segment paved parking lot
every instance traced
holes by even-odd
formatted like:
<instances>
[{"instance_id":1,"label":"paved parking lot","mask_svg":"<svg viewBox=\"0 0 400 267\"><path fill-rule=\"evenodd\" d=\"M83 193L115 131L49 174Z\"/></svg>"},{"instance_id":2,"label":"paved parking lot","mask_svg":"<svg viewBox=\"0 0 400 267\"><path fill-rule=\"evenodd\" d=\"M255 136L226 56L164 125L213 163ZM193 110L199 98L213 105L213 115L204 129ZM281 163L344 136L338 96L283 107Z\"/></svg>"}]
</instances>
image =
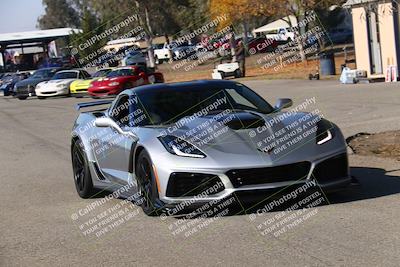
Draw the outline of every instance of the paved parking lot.
<instances>
[{"instance_id":1,"label":"paved parking lot","mask_svg":"<svg viewBox=\"0 0 400 267\"><path fill-rule=\"evenodd\" d=\"M315 215L293 229L277 237L270 235L263 236L247 215L224 217L214 221L197 233L187 237L171 234L169 226L177 220L173 218L164 219L147 217L141 213L100 237L85 237L71 215L93 203L96 199L84 200L79 198L73 184L70 156L70 129L77 114L72 105L89 99L62 98L41 100L34 98L23 101L5 97L0 99L0 211L0 266L31 266L88 265L115 266L124 264L135 265L230 265L239 266L246 265L347 266L397 266L400 261L400 210L398 206L400 199L400 163L386 159L350 155L352 174L358 178L360 187L327 196L331 205L319 206ZM279 97L290 97L298 104L308 98L316 97L316 107L327 117L339 125L346 137L361 132L378 132L388 130L400 129L400 88L399 84L340 85L335 81L245 81L272 104ZM102 209L112 208L122 200L111 200L102 205ZM276 215L272 212L261 215L257 220L265 220Z\"/></svg>"}]
</instances>

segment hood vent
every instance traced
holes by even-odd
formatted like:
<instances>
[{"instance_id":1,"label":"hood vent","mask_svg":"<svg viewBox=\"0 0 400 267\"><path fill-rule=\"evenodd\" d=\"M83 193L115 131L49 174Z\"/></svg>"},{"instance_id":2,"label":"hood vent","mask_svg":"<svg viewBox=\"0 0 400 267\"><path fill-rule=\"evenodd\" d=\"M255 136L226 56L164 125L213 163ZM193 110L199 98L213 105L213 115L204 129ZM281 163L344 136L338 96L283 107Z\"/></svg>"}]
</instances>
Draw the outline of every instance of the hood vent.
<instances>
[{"instance_id":1,"label":"hood vent","mask_svg":"<svg viewBox=\"0 0 400 267\"><path fill-rule=\"evenodd\" d=\"M248 129L252 129L260 127L265 125L265 123L264 119L260 116L256 114L247 112L237 112L239 113L230 114L225 116L218 121L225 121L223 120L232 116L225 124L227 126L231 129L235 130Z\"/></svg>"}]
</instances>

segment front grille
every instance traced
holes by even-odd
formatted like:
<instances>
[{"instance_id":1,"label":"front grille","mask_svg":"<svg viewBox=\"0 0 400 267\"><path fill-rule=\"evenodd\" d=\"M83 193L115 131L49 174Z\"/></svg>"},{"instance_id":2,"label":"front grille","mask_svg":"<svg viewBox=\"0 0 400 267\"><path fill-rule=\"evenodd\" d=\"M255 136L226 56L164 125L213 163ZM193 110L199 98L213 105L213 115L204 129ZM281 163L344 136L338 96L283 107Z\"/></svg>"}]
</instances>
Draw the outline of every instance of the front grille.
<instances>
[{"instance_id":1,"label":"front grille","mask_svg":"<svg viewBox=\"0 0 400 267\"><path fill-rule=\"evenodd\" d=\"M297 181L302 179L306 179L310 170L311 166L311 162L301 162L299 163L265 168L245 169L231 170L226 173L234 187L238 188L242 186L255 185L280 182Z\"/></svg>"},{"instance_id":2,"label":"front grille","mask_svg":"<svg viewBox=\"0 0 400 267\"><path fill-rule=\"evenodd\" d=\"M224 190L225 188L219 177L214 175L209 174L189 173L171 173L168 183L166 195L170 197L196 196L203 193L207 195L211 195L215 194Z\"/></svg>"},{"instance_id":3,"label":"front grille","mask_svg":"<svg viewBox=\"0 0 400 267\"><path fill-rule=\"evenodd\" d=\"M48 91L46 92L42 92L42 94L47 95L54 94L58 92L56 91Z\"/></svg>"},{"instance_id":4,"label":"front grille","mask_svg":"<svg viewBox=\"0 0 400 267\"><path fill-rule=\"evenodd\" d=\"M23 94L27 94L29 93L29 89L28 86L20 86L16 87L16 92Z\"/></svg>"},{"instance_id":5,"label":"front grille","mask_svg":"<svg viewBox=\"0 0 400 267\"><path fill-rule=\"evenodd\" d=\"M109 93L109 90L94 90L96 91L92 91L92 93L97 94L105 94Z\"/></svg>"},{"instance_id":6,"label":"front grille","mask_svg":"<svg viewBox=\"0 0 400 267\"><path fill-rule=\"evenodd\" d=\"M20 94L24 94L35 93L35 87L37 86L30 84L26 85L24 85L16 86L16 92Z\"/></svg>"},{"instance_id":7,"label":"front grille","mask_svg":"<svg viewBox=\"0 0 400 267\"><path fill-rule=\"evenodd\" d=\"M342 154L326 160L318 164L315 168L313 172L313 178L315 178L318 182L319 183L330 182L328 181L336 180L340 178L344 178L349 176L348 169L348 161L347 154Z\"/></svg>"}]
</instances>

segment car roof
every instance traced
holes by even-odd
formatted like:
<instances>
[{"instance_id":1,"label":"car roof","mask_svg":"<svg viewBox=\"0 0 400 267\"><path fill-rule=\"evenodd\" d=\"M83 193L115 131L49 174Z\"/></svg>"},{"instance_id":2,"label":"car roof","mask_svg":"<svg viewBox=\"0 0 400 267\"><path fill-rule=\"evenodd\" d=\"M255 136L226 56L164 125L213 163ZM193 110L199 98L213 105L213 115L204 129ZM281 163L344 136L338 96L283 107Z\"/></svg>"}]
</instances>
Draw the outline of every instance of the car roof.
<instances>
[{"instance_id":1,"label":"car roof","mask_svg":"<svg viewBox=\"0 0 400 267\"><path fill-rule=\"evenodd\" d=\"M125 66L123 67L119 67L111 70L114 70L112 71L127 69L138 69L138 67L136 66Z\"/></svg>"},{"instance_id":2,"label":"car roof","mask_svg":"<svg viewBox=\"0 0 400 267\"><path fill-rule=\"evenodd\" d=\"M157 84L145 85L133 88L134 89L128 89L124 91L125 94L134 95L132 94L147 92L145 91L160 90L166 90L166 91L171 88L179 88L186 89L190 90L192 88L205 87L232 86L236 86L241 83L239 83L235 81L219 80L197 80L193 81L186 82L168 83L161 83Z\"/></svg>"},{"instance_id":3,"label":"car roof","mask_svg":"<svg viewBox=\"0 0 400 267\"><path fill-rule=\"evenodd\" d=\"M63 69L60 67L47 67L45 68L41 68L36 70L36 71L41 70L50 70L59 69Z\"/></svg>"}]
</instances>

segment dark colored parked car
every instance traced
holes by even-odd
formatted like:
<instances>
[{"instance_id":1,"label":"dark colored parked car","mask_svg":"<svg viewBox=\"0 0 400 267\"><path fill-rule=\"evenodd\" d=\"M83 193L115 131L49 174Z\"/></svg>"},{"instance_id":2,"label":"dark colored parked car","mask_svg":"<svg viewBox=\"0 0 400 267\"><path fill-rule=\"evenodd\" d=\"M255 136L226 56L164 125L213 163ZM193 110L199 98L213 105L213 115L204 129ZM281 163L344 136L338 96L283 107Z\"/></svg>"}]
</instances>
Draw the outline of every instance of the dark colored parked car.
<instances>
[{"instance_id":1,"label":"dark colored parked car","mask_svg":"<svg viewBox=\"0 0 400 267\"><path fill-rule=\"evenodd\" d=\"M326 41L329 43L336 44L340 44L352 42L353 38L353 32L351 29L339 28L334 28L336 29L332 29L327 32Z\"/></svg>"},{"instance_id":2,"label":"dark colored parked car","mask_svg":"<svg viewBox=\"0 0 400 267\"><path fill-rule=\"evenodd\" d=\"M28 72L25 72L21 73L12 73L7 75L1 79L0 88L0 96L5 96L14 95L13 89L16 83L23 80L27 79L30 75Z\"/></svg>"},{"instance_id":3,"label":"dark colored parked car","mask_svg":"<svg viewBox=\"0 0 400 267\"><path fill-rule=\"evenodd\" d=\"M259 38L256 38L249 40L247 45L249 50L250 54L265 53L274 51L278 46L278 42L274 39L270 39L262 37L257 37Z\"/></svg>"},{"instance_id":4,"label":"dark colored parked car","mask_svg":"<svg viewBox=\"0 0 400 267\"><path fill-rule=\"evenodd\" d=\"M56 72L61 70L61 68L46 68L35 71L33 75L27 79L16 83L14 89L15 97L16 97L21 100L25 100L26 99L30 96L35 96L35 88L37 84L41 82L50 80L54 75Z\"/></svg>"}]
</instances>

